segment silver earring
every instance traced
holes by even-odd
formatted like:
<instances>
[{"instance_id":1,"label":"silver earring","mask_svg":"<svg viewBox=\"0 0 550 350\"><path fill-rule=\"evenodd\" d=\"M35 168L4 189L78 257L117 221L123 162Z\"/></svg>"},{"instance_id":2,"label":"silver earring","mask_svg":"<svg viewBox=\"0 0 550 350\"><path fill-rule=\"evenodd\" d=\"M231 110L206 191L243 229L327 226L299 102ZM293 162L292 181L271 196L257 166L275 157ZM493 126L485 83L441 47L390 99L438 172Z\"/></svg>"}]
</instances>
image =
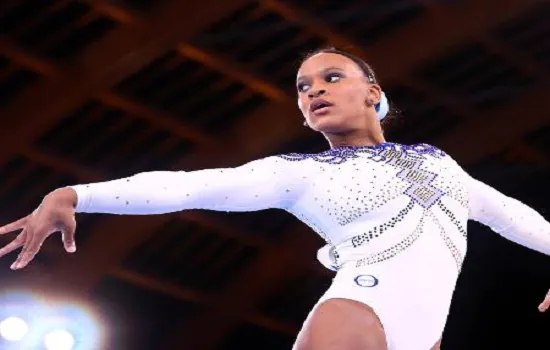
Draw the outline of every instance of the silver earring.
<instances>
[{"instance_id":1,"label":"silver earring","mask_svg":"<svg viewBox=\"0 0 550 350\"><path fill-rule=\"evenodd\" d=\"M303 124L306 128L308 125L307 121L304 121Z\"/></svg>"}]
</instances>

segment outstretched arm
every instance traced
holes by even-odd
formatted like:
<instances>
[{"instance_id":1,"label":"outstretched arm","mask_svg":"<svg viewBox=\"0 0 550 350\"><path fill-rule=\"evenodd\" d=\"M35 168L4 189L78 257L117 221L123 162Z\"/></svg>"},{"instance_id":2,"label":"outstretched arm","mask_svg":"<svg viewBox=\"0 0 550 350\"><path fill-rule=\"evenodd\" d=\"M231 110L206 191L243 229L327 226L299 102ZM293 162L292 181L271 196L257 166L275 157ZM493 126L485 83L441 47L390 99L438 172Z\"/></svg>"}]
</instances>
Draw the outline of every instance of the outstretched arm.
<instances>
[{"instance_id":1,"label":"outstretched arm","mask_svg":"<svg viewBox=\"0 0 550 350\"><path fill-rule=\"evenodd\" d=\"M160 214L189 209L203 209L233 211L250 211L271 208L287 209L293 205L303 191L303 184L295 179L302 179L290 170L290 162L276 157L271 157L255 161L236 168L203 170L191 172L173 172L165 171L141 173L127 178L60 189L45 196L41 204L33 213L0 228L0 235L17 230L22 230L13 241L0 249L0 257L22 247L22 251L11 268L18 269L25 267L36 255L46 238L55 232L61 231L65 248L68 252L76 251L74 236L76 225L74 212L122 214Z\"/></svg>"},{"instance_id":2,"label":"outstretched arm","mask_svg":"<svg viewBox=\"0 0 550 350\"><path fill-rule=\"evenodd\" d=\"M222 211L252 211L273 208L289 208L304 188L297 182L289 168L289 162L277 157L270 157L251 162L239 167L223 169L211 169L188 172L180 171L160 171L140 173L130 177L106 182L72 186L78 196L76 212L146 215L167 213L188 209L204 209Z\"/></svg>"},{"instance_id":3,"label":"outstretched arm","mask_svg":"<svg viewBox=\"0 0 550 350\"><path fill-rule=\"evenodd\" d=\"M469 218L487 226L502 236L514 242L550 256L550 223L536 211L518 200L514 199L503 194L491 187L467 175L466 178L469 195Z\"/></svg>"},{"instance_id":4,"label":"outstretched arm","mask_svg":"<svg viewBox=\"0 0 550 350\"><path fill-rule=\"evenodd\" d=\"M546 220L536 211L519 201L515 199L508 197L491 187L466 175L468 185L470 208L470 218L487 226L504 237L512 241L524 246L545 254L550 256L550 223ZM538 308L542 313L550 307L550 291Z\"/></svg>"}]
</instances>

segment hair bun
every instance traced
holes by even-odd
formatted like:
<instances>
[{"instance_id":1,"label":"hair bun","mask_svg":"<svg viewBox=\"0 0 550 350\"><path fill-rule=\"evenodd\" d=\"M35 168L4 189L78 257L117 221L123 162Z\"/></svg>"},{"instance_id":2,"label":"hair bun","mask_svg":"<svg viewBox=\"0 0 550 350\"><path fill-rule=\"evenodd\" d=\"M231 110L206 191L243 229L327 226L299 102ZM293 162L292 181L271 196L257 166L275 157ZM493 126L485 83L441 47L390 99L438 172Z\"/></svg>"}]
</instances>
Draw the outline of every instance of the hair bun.
<instances>
[{"instance_id":1,"label":"hair bun","mask_svg":"<svg viewBox=\"0 0 550 350\"><path fill-rule=\"evenodd\" d=\"M389 111L389 102L384 92L382 92L380 101L375 107L378 117L379 120L383 120L387 115Z\"/></svg>"}]
</instances>

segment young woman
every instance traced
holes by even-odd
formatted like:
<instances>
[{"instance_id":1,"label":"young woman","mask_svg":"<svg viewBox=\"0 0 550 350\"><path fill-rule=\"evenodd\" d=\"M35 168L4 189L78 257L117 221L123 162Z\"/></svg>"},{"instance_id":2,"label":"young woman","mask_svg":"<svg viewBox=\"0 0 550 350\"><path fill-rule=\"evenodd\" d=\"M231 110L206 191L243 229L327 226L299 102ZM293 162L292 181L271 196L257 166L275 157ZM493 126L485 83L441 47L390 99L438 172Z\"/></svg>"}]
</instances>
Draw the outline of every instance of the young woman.
<instances>
[{"instance_id":1,"label":"young woman","mask_svg":"<svg viewBox=\"0 0 550 350\"><path fill-rule=\"evenodd\" d=\"M15 240L0 250L0 257L22 246L22 251L11 268L24 268L33 259L46 237L61 230L66 251L75 252L75 212L144 215L160 214L189 209L204 209L230 211L252 211L274 208L286 210L307 224L328 243L317 256L324 265L338 271L332 285L312 310L295 344L296 350L351 350L355 349L426 350L434 346L442 335L454 288L466 250L466 222L470 219L483 223L508 239L546 254L550 254L550 223L529 207L470 177L449 155L430 145L404 145L386 142L380 122L388 114L388 101L370 67L357 57L334 49L326 49L310 54L301 64L297 78L298 104L307 125L325 136L331 149L318 154L291 154L268 157L231 169L210 169L191 172L145 172L123 179L61 188L45 196L40 206L29 216L0 228L1 234L22 229ZM546 309L550 301L548 297L539 308Z\"/></svg>"}]
</instances>

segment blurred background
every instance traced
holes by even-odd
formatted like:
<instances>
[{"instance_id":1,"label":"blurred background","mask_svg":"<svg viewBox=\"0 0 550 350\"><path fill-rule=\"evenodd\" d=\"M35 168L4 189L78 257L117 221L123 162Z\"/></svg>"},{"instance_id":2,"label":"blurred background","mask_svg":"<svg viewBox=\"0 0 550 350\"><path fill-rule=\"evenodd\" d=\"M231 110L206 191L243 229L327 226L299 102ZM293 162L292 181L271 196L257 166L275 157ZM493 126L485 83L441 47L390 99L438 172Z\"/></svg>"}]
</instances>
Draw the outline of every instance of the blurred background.
<instances>
[{"instance_id":1,"label":"blurred background","mask_svg":"<svg viewBox=\"0 0 550 350\"><path fill-rule=\"evenodd\" d=\"M387 130L389 141L407 143L428 142L453 155L473 176L530 205L550 219L550 39L550 1L520 0L200 0L3 0L0 4L0 214L3 224L29 213L47 192L63 185L111 179L149 170L236 166L253 159L284 152L315 152L328 147L320 136L303 127L294 92L295 70L302 54L329 44L356 53L372 64L392 103L403 113ZM333 275L317 263L315 253L323 242L298 221L278 211L233 214L193 211L170 215L142 217L78 216L77 255L64 255L59 237L51 237L31 267L15 273L8 269L17 254L0 259L0 349L81 349L188 349L195 350L240 349L289 349L307 313L328 286ZM442 349L549 349L550 315L536 311L550 285L550 258L508 242L473 222L469 229L469 249L444 336ZM7 244L12 235L0 239Z\"/></svg>"}]
</instances>

